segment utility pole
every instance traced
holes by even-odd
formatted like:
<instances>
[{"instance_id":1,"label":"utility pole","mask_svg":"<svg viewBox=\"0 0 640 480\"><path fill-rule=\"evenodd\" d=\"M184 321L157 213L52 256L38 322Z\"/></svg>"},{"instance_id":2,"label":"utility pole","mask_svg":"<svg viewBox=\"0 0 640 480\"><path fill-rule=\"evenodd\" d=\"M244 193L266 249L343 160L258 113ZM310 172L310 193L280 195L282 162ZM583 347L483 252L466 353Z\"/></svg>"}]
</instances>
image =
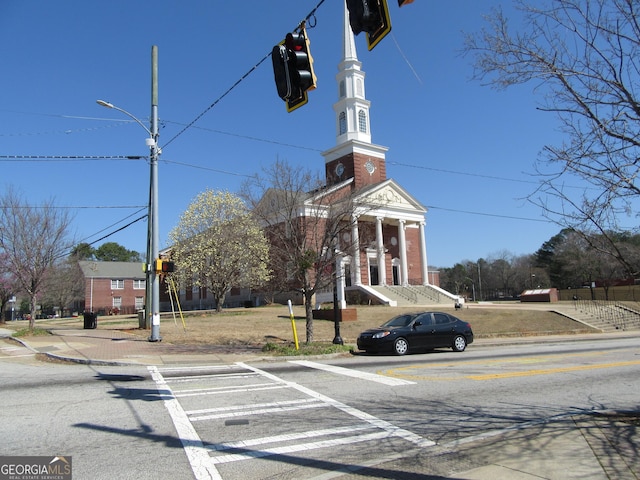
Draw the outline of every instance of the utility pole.
<instances>
[{"instance_id":1,"label":"utility pole","mask_svg":"<svg viewBox=\"0 0 640 480\"><path fill-rule=\"evenodd\" d=\"M109 102L102 100L95 101L103 107L114 109L128 116L141 126L150 135L146 140L146 144L150 149L150 173L148 211L147 250L146 255L145 314L145 327L151 326L151 334L148 340L152 342L161 341L160 333L159 282L159 274L156 261L159 257L158 197L158 176L157 172L158 160L161 150L158 145L158 75L157 46L152 46L151 113L150 128L146 127L139 119L129 112Z\"/></svg>"},{"instance_id":2,"label":"utility pole","mask_svg":"<svg viewBox=\"0 0 640 480\"><path fill-rule=\"evenodd\" d=\"M147 305L147 318L151 318L151 334L148 340L152 342L161 341L160 332L159 282L160 278L156 269L156 261L159 257L158 197L158 158L161 152L158 143L158 55L158 48L154 45L152 49L151 111L150 130L151 135L150 148L150 185L149 202L148 235L149 243L147 260L149 275L149 279L151 283L150 296L150 301Z\"/></svg>"}]
</instances>

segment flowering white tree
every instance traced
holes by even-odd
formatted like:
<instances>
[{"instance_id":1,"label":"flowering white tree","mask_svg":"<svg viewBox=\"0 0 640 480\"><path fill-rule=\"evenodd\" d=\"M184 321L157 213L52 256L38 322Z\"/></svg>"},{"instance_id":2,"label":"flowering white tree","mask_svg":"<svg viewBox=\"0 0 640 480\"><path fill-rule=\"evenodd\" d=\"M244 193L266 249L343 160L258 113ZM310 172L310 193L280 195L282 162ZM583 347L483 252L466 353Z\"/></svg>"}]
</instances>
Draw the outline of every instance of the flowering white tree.
<instances>
[{"instance_id":1,"label":"flowering white tree","mask_svg":"<svg viewBox=\"0 0 640 480\"><path fill-rule=\"evenodd\" d=\"M226 296L233 287L256 287L269 279L269 272L267 267L269 251L268 243L262 231L252 214L240 198L226 191L217 191L207 190L197 196L182 215L177 226L170 232L171 250L171 259L175 262L178 282L185 286L189 284L207 288L215 299L217 312L221 311Z\"/></svg>"}]
</instances>

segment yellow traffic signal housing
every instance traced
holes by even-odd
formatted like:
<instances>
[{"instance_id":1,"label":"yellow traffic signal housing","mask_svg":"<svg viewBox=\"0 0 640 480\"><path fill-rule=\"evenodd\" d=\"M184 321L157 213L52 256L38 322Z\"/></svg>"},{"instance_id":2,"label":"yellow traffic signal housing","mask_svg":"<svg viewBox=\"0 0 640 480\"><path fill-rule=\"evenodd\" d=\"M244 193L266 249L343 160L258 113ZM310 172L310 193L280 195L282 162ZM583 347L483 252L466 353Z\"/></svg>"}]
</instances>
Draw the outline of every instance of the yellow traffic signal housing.
<instances>
[{"instance_id":1,"label":"yellow traffic signal housing","mask_svg":"<svg viewBox=\"0 0 640 480\"><path fill-rule=\"evenodd\" d=\"M165 273L170 273L175 271L175 267L174 262L168 261L163 261L162 264L162 272Z\"/></svg>"},{"instance_id":2,"label":"yellow traffic signal housing","mask_svg":"<svg viewBox=\"0 0 640 480\"><path fill-rule=\"evenodd\" d=\"M373 32L367 32L367 38L368 50L371 51L391 30L391 21L388 9L387 0L373 0L373 3L378 3L379 20L378 24Z\"/></svg>"},{"instance_id":3,"label":"yellow traffic signal housing","mask_svg":"<svg viewBox=\"0 0 640 480\"><path fill-rule=\"evenodd\" d=\"M170 273L175 271L175 266L174 262L169 261L160 259L156 259L155 264L155 269L156 273Z\"/></svg>"},{"instance_id":4,"label":"yellow traffic signal housing","mask_svg":"<svg viewBox=\"0 0 640 480\"><path fill-rule=\"evenodd\" d=\"M316 88L316 78L313 67L313 59L310 52L310 44L303 22L298 33L288 33L283 41L272 49L272 57L274 76L278 94L286 103L287 111L291 112L308 102L307 92Z\"/></svg>"},{"instance_id":5,"label":"yellow traffic signal housing","mask_svg":"<svg viewBox=\"0 0 640 480\"><path fill-rule=\"evenodd\" d=\"M346 0L349 13L349 20L352 31L356 35L363 31L367 33L367 39L368 49L371 50L391 31L391 22L387 4L387 0Z\"/></svg>"}]
</instances>

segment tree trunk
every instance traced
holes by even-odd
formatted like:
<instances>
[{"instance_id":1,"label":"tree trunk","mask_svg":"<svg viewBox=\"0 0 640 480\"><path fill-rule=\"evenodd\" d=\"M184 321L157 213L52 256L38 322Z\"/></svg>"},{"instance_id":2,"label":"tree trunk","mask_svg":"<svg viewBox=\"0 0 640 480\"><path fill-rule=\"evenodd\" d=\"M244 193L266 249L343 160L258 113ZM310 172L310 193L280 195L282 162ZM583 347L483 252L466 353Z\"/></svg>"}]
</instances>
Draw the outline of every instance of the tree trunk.
<instances>
[{"instance_id":1,"label":"tree trunk","mask_svg":"<svg viewBox=\"0 0 640 480\"><path fill-rule=\"evenodd\" d=\"M37 308L37 298L34 294L31 298L30 306L31 312L29 323L29 331L33 331L35 327L35 323Z\"/></svg>"},{"instance_id":2,"label":"tree trunk","mask_svg":"<svg viewBox=\"0 0 640 480\"><path fill-rule=\"evenodd\" d=\"M219 296L217 295L215 296L216 306L216 312L219 313L222 311L222 308L226 295L227 294L223 294Z\"/></svg>"}]
</instances>

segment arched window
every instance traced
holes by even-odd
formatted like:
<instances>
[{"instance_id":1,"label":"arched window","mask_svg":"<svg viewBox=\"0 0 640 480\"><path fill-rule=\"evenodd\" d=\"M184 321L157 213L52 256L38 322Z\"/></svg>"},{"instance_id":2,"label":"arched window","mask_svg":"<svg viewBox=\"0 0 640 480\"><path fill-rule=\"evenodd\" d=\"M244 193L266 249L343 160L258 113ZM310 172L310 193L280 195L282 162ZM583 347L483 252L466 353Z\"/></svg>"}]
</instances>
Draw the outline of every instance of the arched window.
<instances>
[{"instance_id":1,"label":"arched window","mask_svg":"<svg viewBox=\"0 0 640 480\"><path fill-rule=\"evenodd\" d=\"M341 135L346 133L347 129L346 115L345 112L340 112L339 117L339 134Z\"/></svg>"},{"instance_id":2,"label":"arched window","mask_svg":"<svg viewBox=\"0 0 640 480\"><path fill-rule=\"evenodd\" d=\"M367 133L367 119L365 111L361 109L358 113L358 118L359 132L366 133Z\"/></svg>"},{"instance_id":3,"label":"arched window","mask_svg":"<svg viewBox=\"0 0 640 480\"><path fill-rule=\"evenodd\" d=\"M339 94L340 98L344 98L346 95L346 90L345 81L343 80L341 80L339 86Z\"/></svg>"}]
</instances>

